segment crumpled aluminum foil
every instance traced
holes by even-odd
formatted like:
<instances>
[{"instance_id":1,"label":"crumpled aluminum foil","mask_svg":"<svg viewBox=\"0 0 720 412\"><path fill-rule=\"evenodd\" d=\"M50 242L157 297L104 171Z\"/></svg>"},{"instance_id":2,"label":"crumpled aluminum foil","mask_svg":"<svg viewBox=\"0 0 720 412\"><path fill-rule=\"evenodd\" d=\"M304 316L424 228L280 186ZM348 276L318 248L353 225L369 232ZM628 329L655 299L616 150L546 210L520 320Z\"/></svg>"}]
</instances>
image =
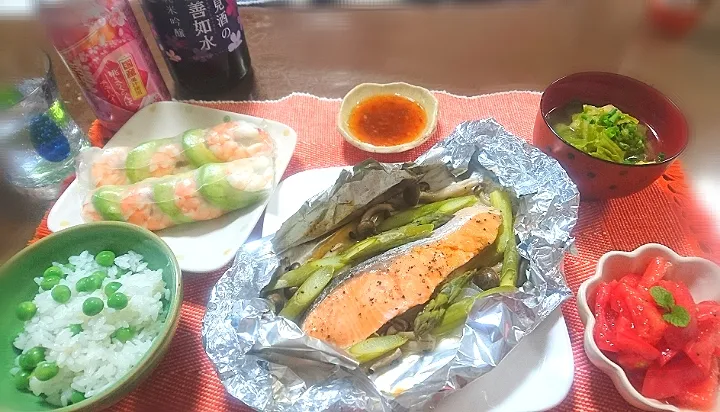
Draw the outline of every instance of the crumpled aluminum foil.
<instances>
[{"instance_id":1,"label":"crumpled aluminum foil","mask_svg":"<svg viewBox=\"0 0 720 412\"><path fill-rule=\"evenodd\" d=\"M445 396L491 370L529 333L570 295L561 269L564 253L574 245L570 233L577 220L579 194L575 186L557 162L523 140L512 135L492 119L461 123L449 137L438 143L413 163L389 164L367 161L342 174L334 185L307 202L276 234L245 245L237 254L234 262L212 290L202 328L203 344L227 391L246 404L260 411L314 411L331 410L404 411L429 409ZM491 296L476 302L461 333L441 340L432 352L408 355L368 376L352 358L322 341L306 336L296 324L274 314L270 303L258 295L277 269L307 252L317 238L357 216L364 207L405 179L428 181L432 190L446 186L454 177L477 176L489 185L498 184L511 189L517 197L518 212L514 230L519 238L519 254L528 261L521 268L527 280L516 293Z\"/></svg>"}]
</instances>

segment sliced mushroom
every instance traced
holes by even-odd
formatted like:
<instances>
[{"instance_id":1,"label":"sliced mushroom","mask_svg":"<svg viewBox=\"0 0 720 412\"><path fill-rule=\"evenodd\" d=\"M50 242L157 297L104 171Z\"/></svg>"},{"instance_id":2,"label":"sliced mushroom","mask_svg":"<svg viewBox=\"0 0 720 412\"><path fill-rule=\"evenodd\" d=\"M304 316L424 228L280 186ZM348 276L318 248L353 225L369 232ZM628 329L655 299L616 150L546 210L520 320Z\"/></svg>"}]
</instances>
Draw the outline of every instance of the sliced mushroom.
<instances>
[{"instance_id":1,"label":"sliced mushroom","mask_svg":"<svg viewBox=\"0 0 720 412\"><path fill-rule=\"evenodd\" d=\"M287 300L281 291L277 291L268 295L267 298L273 306L276 314L280 312L284 306Z\"/></svg>"},{"instance_id":2,"label":"sliced mushroom","mask_svg":"<svg viewBox=\"0 0 720 412\"><path fill-rule=\"evenodd\" d=\"M370 373L373 373L381 368L389 365L393 362L398 359L402 356L402 351L398 348L393 352L388 355L384 356L372 364L368 369Z\"/></svg>"},{"instance_id":3,"label":"sliced mushroom","mask_svg":"<svg viewBox=\"0 0 720 412\"><path fill-rule=\"evenodd\" d=\"M487 290L496 287L500 285L500 277L497 271L491 268L485 268L478 269L473 276L473 283L483 290Z\"/></svg>"},{"instance_id":4,"label":"sliced mushroom","mask_svg":"<svg viewBox=\"0 0 720 412\"><path fill-rule=\"evenodd\" d=\"M474 188L478 186L482 181L478 178L470 178L459 182L455 182L436 192L421 192L419 196L419 201L423 203L430 203L445 200L453 197L457 197L471 193Z\"/></svg>"},{"instance_id":5,"label":"sliced mushroom","mask_svg":"<svg viewBox=\"0 0 720 412\"><path fill-rule=\"evenodd\" d=\"M403 191L402 196L404 203L409 207L415 206L419 203L421 192L420 185L414 182L410 182Z\"/></svg>"},{"instance_id":6,"label":"sliced mushroom","mask_svg":"<svg viewBox=\"0 0 720 412\"><path fill-rule=\"evenodd\" d=\"M351 235L356 240L361 240L373 235L376 234L377 225L379 224L380 219L384 217L394 210L393 206L387 203L382 203L370 207L362 216L355 230Z\"/></svg>"}]
</instances>

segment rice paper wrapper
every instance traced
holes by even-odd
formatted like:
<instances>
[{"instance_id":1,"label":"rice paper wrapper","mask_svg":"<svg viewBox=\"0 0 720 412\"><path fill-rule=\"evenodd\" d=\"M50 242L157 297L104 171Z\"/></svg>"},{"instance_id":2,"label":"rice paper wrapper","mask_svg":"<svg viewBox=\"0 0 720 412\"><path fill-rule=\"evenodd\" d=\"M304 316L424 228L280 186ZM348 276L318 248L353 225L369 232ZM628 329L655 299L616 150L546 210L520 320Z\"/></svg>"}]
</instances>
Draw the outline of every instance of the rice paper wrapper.
<instances>
[{"instance_id":1,"label":"rice paper wrapper","mask_svg":"<svg viewBox=\"0 0 720 412\"><path fill-rule=\"evenodd\" d=\"M228 393L259 411L357 410L378 411L410 411L431 409L445 396L491 370L529 333L571 294L561 269L564 254L574 245L570 233L576 223L579 200L577 188L557 162L523 140L511 134L492 119L463 122L450 135L412 163L392 164L367 161L342 174L333 186L309 200L274 235L246 244L237 254L234 262L212 290L202 328L203 345ZM516 197L517 214L515 224L519 253L525 260L520 270L527 281L513 294L492 296L476 301L462 331L441 340L433 351L409 355L369 375L341 350L306 335L295 323L275 315L269 302L259 296L277 269L296 260L315 244L314 240L358 216L370 202L391 194L400 182L410 179L429 183L432 191L446 186L452 181L469 176L479 177L487 185L500 185L509 189ZM414 243L382 255L384 259L413 247ZM361 265L379 265L381 259L375 258Z\"/></svg>"}]
</instances>

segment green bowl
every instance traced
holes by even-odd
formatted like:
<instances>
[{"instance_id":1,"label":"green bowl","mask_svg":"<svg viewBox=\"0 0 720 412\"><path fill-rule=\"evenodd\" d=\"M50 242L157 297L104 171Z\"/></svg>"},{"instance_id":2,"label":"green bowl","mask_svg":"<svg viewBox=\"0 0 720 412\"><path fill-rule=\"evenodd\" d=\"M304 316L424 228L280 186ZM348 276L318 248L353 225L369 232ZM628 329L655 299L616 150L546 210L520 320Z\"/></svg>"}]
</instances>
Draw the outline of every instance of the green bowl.
<instances>
[{"instance_id":1,"label":"green bowl","mask_svg":"<svg viewBox=\"0 0 720 412\"><path fill-rule=\"evenodd\" d=\"M171 250L160 238L151 232L133 225L117 222L98 222L80 225L57 232L24 249L0 267L0 411L35 411L50 410L66 412L84 410L98 410L109 406L119 400L151 373L166 351L178 324L182 300L181 270ZM112 386L84 401L64 407L51 405L29 392L20 391L15 388L9 371L13 366L18 352L11 343L22 329L24 323L15 317L15 308L20 302L32 299L38 290L33 278L42 276L44 270L54 262L67 262L68 257L80 254L86 250L94 255L103 250L110 250L119 255L131 250L143 255L150 269L162 269L164 280L170 292L169 305L163 327L150 349L134 368Z\"/></svg>"}]
</instances>

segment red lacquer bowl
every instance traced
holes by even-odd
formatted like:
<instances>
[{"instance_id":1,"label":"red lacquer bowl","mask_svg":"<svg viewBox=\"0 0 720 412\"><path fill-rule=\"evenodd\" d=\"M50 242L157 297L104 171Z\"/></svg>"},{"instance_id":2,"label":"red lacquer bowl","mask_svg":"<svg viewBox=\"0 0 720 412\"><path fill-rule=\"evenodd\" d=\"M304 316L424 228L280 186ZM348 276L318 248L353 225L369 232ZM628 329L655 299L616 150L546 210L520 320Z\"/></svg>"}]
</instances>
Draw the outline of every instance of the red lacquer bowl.
<instances>
[{"instance_id":1,"label":"red lacquer bowl","mask_svg":"<svg viewBox=\"0 0 720 412\"><path fill-rule=\"evenodd\" d=\"M533 133L533 144L544 152L557 159L578 187L583 200L614 198L629 195L645 188L655 181L683 151L688 141L688 126L685 117L673 102L653 87L632 78L612 73L598 72L583 72L567 76L553 82L543 93ZM637 118L655 131L658 138L657 151L665 153L666 157L662 163L633 165L616 163L592 157L575 148L560 138L548 123L546 116L551 110L563 107L572 102L578 102L599 106L612 104L625 113Z\"/></svg>"}]
</instances>

